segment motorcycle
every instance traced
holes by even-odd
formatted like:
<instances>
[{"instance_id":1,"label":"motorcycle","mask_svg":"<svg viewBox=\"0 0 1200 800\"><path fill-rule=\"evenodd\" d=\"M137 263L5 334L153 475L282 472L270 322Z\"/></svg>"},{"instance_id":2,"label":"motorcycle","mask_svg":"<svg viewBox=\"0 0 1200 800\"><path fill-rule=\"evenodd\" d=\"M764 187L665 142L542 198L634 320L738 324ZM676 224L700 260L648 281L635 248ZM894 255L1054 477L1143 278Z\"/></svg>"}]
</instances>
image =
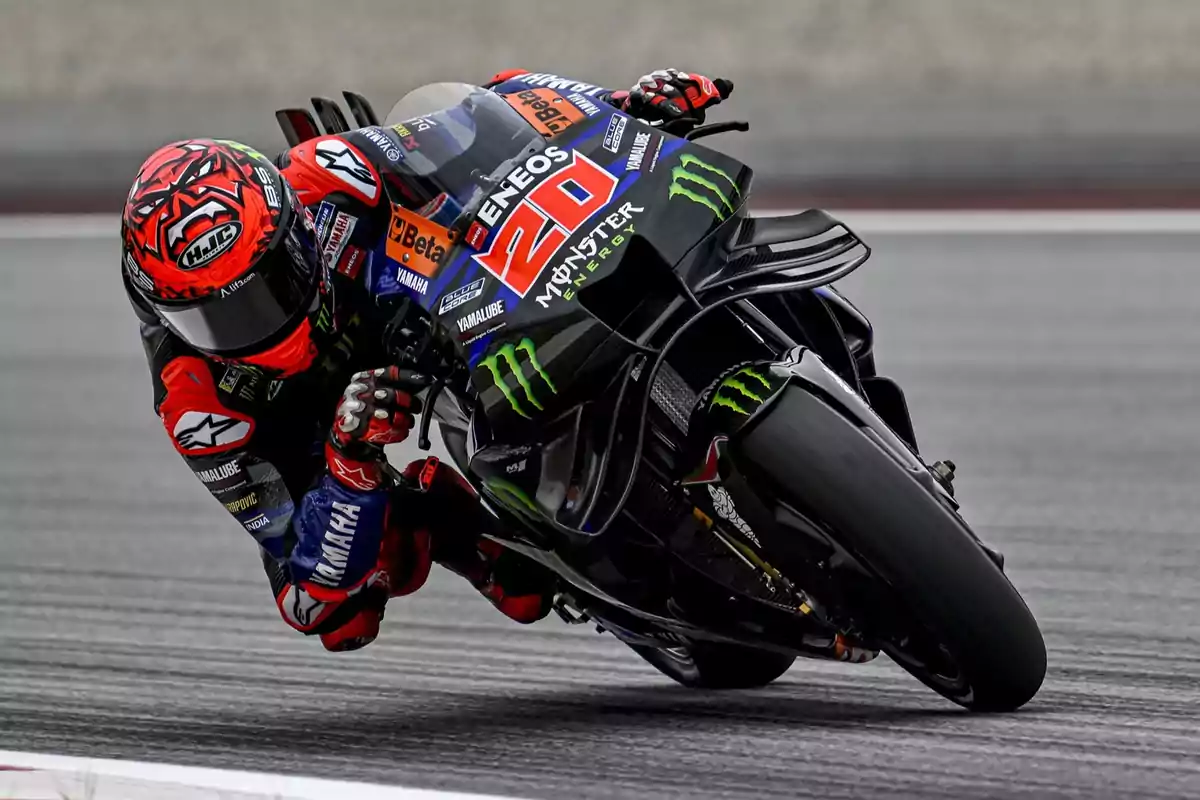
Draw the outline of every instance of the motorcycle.
<instances>
[{"instance_id":1,"label":"motorcycle","mask_svg":"<svg viewBox=\"0 0 1200 800\"><path fill-rule=\"evenodd\" d=\"M753 173L748 166L695 140L748 126L740 122L706 125L678 137L589 99L588 85L535 76L527 89L504 95L462 84L433 84L408 93L381 124L365 97L344 93L359 129L352 132L335 101L313 98L321 123L363 151L374 148L393 215L391 233L365 266L373 293L399 301L396 359L436 377L425 398L418 443L428 450L431 419L436 418L447 450L487 503L487 535L561 576L555 611L569 624L593 623L682 685L707 688L748 688L770 684L801 657L864 663L882 652L935 692L966 708L983 711L1015 710L1033 697L1045 677L1046 651L1036 620L1003 572L1003 558L974 535L953 496L953 463L923 461L900 386L875 372L871 325L831 284L863 265L871 250L849 227L819 209L775 218L747 213ZM321 134L309 112L292 108L276 114L292 144ZM445 217L440 239L428 219ZM406 210L429 200L420 216Z\"/></svg>"}]
</instances>

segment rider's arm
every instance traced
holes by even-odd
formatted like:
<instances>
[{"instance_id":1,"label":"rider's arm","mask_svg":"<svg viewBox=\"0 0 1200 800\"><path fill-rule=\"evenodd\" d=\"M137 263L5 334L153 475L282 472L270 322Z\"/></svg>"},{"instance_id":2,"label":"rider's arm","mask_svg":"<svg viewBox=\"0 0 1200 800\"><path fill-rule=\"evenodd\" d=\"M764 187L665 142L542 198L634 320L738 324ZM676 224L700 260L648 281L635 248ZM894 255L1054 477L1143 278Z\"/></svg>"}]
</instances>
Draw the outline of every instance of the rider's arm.
<instances>
[{"instance_id":1,"label":"rider's arm","mask_svg":"<svg viewBox=\"0 0 1200 800\"><path fill-rule=\"evenodd\" d=\"M287 413L255 414L247 411L248 404L235 394L252 384L253 374L222 375L219 386L210 363L193 353L160 325L142 318L142 337L152 366L155 389L155 407L177 451L209 491L258 543L277 604L285 621L305 633L325 633L339 627L355 613L377 576L377 562L389 504L388 491L381 487L359 492L332 478L327 472L320 442L303 425L289 424Z\"/></svg>"}]
</instances>

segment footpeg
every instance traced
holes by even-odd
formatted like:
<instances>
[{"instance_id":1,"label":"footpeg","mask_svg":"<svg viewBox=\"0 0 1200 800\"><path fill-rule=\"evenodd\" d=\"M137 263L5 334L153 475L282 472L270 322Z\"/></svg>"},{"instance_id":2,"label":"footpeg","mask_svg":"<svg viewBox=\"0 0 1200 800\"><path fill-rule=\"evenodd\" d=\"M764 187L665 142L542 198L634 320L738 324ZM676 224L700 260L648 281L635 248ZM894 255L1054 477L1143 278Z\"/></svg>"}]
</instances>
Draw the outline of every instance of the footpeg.
<instances>
[{"instance_id":1,"label":"footpeg","mask_svg":"<svg viewBox=\"0 0 1200 800\"><path fill-rule=\"evenodd\" d=\"M573 625L584 624L590 620L589 615L576 607L570 597L560 592L553 597L552 608L565 623Z\"/></svg>"},{"instance_id":2,"label":"footpeg","mask_svg":"<svg viewBox=\"0 0 1200 800\"><path fill-rule=\"evenodd\" d=\"M953 482L955 475L956 466L954 462L948 459L940 460L929 466L929 470L947 492L952 496L954 496Z\"/></svg>"}]
</instances>

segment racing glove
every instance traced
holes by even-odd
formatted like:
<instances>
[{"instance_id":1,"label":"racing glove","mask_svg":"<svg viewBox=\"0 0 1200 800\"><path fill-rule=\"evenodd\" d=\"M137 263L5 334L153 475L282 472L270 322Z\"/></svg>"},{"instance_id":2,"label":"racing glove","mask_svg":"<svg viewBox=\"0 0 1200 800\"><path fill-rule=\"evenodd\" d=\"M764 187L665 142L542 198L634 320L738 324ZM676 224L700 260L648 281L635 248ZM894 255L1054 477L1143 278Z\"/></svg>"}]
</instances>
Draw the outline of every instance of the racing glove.
<instances>
[{"instance_id":1,"label":"racing glove","mask_svg":"<svg viewBox=\"0 0 1200 800\"><path fill-rule=\"evenodd\" d=\"M414 591L425 581L430 565L428 540L423 534L401 532L390 514L394 492L386 486L384 445L401 442L408 437L421 402L412 394L428 385L428 378L411 371L390 367L355 374L339 401L324 450L329 475L306 494L294 522L298 542L288 558L292 579L276 597L280 612L289 625L307 633L318 633L327 650L340 651L357 649L375 640L387 598Z\"/></svg>"},{"instance_id":2,"label":"racing glove","mask_svg":"<svg viewBox=\"0 0 1200 800\"><path fill-rule=\"evenodd\" d=\"M355 374L340 400L325 449L326 462L330 475L346 488L361 492L374 490L384 482L384 445L405 441L414 423L414 414L420 412L421 404L414 394L428 386L430 381L425 375L393 366Z\"/></svg>"},{"instance_id":3,"label":"racing glove","mask_svg":"<svg viewBox=\"0 0 1200 800\"><path fill-rule=\"evenodd\" d=\"M619 101L622 110L657 127L670 131L685 131L704 123L706 109L721 102L733 91L733 83L725 79L710 80L706 77L673 69L655 70L640 78L628 93L614 93L614 100Z\"/></svg>"}]
</instances>

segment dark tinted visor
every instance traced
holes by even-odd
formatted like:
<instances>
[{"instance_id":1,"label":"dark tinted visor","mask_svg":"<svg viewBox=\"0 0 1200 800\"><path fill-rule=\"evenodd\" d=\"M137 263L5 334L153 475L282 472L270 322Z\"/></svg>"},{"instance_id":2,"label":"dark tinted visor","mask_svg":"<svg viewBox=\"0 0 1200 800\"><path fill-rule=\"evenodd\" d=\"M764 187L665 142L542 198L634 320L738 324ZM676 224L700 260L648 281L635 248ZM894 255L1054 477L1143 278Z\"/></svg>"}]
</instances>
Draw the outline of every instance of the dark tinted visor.
<instances>
[{"instance_id":1,"label":"dark tinted visor","mask_svg":"<svg viewBox=\"0 0 1200 800\"><path fill-rule=\"evenodd\" d=\"M321 273L321 260L313 233L305 224L303 214L292 212L287 234L269 248L249 273L202 300L183 305L149 299L161 319L176 333L196 349L213 354L235 357L268 348L284 338L318 303L317 290Z\"/></svg>"}]
</instances>

